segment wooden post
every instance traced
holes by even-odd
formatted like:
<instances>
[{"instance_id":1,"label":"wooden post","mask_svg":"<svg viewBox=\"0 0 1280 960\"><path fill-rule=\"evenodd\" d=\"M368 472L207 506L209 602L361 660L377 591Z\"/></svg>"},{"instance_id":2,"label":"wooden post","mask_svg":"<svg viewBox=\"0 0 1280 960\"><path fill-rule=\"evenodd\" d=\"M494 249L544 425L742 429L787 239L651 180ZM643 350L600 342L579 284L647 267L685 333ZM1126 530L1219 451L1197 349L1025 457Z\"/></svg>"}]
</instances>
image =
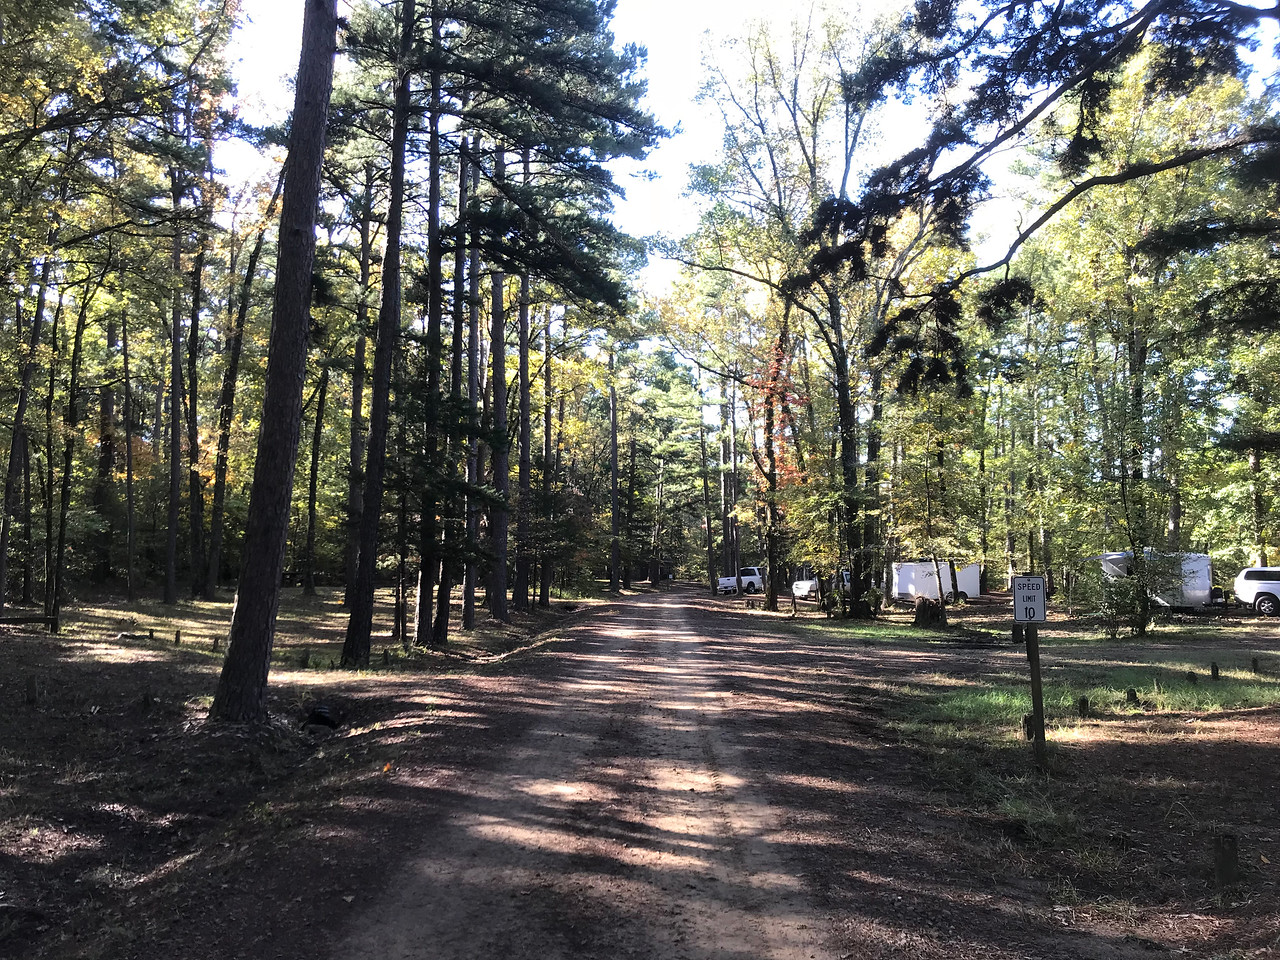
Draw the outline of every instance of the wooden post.
<instances>
[{"instance_id":1,"label":"wooden post","mask_svg":"<svg viewBox=\"0 0 1280 960\"><path fill-rule=\"evenodd\" d=\"M1139 698L1136 688L1131 687L1126 690L1126 704L1130 706L1139 706Z\"/></svg>"},{"instance_id":2,"label":"wooden post","mask_svg":"<svg viewBox=\"0 0 1280 960\"><path fill-rule=\"evenodd\" d=\"M1211 679L1214 681L1218 681L1220 677L1219 665L1215 662L1211 662Z\"/></svg>"},{"instance_id":3,"label":"wooden post","mask_svg":"<svg viewBox=\"0 0 1280 960\"><path fill-rule=\"evenodd\" d=\"M1082 696L1078 698L1077 704L1078 714L1081 719L1088 719L1090 715L1090 704L1087 696Z\"/></svg>"},{"instance_id":4,"label":"wooden post","mask_svg":"<svg viewBox=\"0 0 1280 960\"><path fill-rule=\"evenodd\" d=\"M1038 627L1034 624L1027 624L1024 631L1030 668L1033 714L1034 753L1037 767L1043 771L1047 768L1047 751L1045 738L1043 696L1038 643Z\"/></svg>"},{"instance_id":5,"label":"wooden post","mask_svg":"<svg viewBox=\"0 0 1280 960\"><path fill-rule=\"evenodd\" d=\"M1235 885L1240 878L1238 851L1238 840L1236 835L1224 832L1214 836L1214 863L1216 884L1219 891L1223 891Z\"/></svg>"},{"instance_id":6,"label":"wooden post","mask_svg":"<svg viewBox=\"0 0 1280 960\"><path fill-rule=\"evenodd\" d=\"M181 633L180 629L175 631L174 644L175 646L179 646L181 643Z\"/></svg>"},{"instance_id":7,"label":"wooden post","mask_svg":"<svg viewBox=\"0 0 1280 960\"><path fill-rule=\"evenodd\" d=\"M1251 661L1251 665L1252 673L1256 675L1256 674L1260 673L1259 666L1259 660L1257 657L1253 657Z\"/></svg>"}]
</instances>

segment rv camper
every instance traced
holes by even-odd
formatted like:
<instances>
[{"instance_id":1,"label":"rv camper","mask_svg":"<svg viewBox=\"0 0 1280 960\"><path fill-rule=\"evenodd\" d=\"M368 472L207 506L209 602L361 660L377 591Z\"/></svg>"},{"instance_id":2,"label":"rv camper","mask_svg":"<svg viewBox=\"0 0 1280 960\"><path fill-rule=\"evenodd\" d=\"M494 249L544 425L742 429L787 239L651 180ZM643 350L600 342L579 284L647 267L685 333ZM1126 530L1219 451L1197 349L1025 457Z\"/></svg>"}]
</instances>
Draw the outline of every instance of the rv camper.
<instances>
[{"instance_id":1,"label":"rv camper","mask_svg":"<svg viewBox=\"0 0 1280 960\"><path fill-rule=\"evenodd\" d=\"M1210 604L1213 579L1209 555L1192 553L1176 554L1160 554L1148 548L1144 552L1149 560L1169 561L1174 572L1179 568L1175 558L1181 557L1181 582L1170 582L1168 586L1158 591L1153 598L1157 603L1170 608L1196 608ZM1105 553L1096 558L1100 562L1103 575L1114 580L1132 575L1133 555L1131 551Z\"/></svg>"},{"instance_id":2,"label":"rv camper","mask_svg":"<svg viewBox=\"0 0 1280 960\"><path fill-rule=\"evenodd\" d=\"M919 596L939 599L937 575L932 561L896 563L892 564L892 596L897 599L912 600ZM980 568L976 562L963 565L955 564L955 581L949 585L946 594L953 600L963 600L980 595ZM945 581L950 579L950 563L940 559L938 566Z\"/></svg>"}]
</instances>

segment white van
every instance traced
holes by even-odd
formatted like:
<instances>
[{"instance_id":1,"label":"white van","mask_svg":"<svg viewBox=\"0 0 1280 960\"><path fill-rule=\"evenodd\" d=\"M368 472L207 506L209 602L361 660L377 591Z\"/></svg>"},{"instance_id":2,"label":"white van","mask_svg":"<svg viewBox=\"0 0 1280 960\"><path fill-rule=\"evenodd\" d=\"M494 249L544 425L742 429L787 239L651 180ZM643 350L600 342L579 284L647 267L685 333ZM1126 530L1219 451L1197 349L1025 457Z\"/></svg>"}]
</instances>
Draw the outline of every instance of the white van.
<instances>
[{"instance_id":1,"label":"white van","mask_svg":"<svg viewBox=\"0 0 1280 960\"><path fill-rule=\"evenodd\" d=\"M1253 567L1242 569L1235 579L1233 587L1237 600L1265 616L1273 616L1280 615L1280 567Z\"/></svg>"}]
</instances>

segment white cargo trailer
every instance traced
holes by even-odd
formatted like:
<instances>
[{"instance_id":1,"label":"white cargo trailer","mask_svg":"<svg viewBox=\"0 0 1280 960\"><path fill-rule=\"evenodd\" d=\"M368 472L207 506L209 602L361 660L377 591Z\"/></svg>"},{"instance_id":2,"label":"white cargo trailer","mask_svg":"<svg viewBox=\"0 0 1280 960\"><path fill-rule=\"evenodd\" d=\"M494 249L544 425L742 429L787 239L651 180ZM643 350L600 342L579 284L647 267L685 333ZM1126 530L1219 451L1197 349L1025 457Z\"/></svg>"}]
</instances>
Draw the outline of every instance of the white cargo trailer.
<instances>
[{"instance_id":1,"label":"white cargo trailer","mask_svg":"<svg viewBox=\"0 0 1280 960\"><path fill-rule=\"evenodd\" d=\"M1208 605L1211 599L1212 583L1211 561L1208 555L1191 553L1175 554L1159 554L1148 547L1144 552L1149 561L1167 567L1172 571L1168 577L1168 585L1160 589L1153 598L1161 605L1172 608L1195 608ZM1100 562L1103 574L1109 578L1116 579L1133 575L1133 554L1130 550L1103 554L1096 558Z\"/></svg>"},{"instance_id":2,"label":"white cargo trailer","mask_svg":"<svg viewBox=\"0 0 1280 960\"><path fill-rule=\"evenodd\" d=\"M897 599L912 600L919 596L939 599L938 581L932 561L896 563L892 564L892 596ZM955 580L949 584L947 592L953 599L961 600L980 595L980 568L977 563L957 564L955 566ZM938 566L945 581L951 581L950 564L940 559Z\"/></svg>"}]
</instances>

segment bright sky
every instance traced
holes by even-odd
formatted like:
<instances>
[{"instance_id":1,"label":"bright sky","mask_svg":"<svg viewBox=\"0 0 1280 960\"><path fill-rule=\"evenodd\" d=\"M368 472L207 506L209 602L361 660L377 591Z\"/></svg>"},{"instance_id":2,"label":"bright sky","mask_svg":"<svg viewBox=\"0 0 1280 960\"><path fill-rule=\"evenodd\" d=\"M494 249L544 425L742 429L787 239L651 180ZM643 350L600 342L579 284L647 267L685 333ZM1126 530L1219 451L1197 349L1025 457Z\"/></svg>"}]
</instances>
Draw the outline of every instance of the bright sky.
<instances>
[{"instance_id":1,"label":"bright sky","mask_svg":"<svg viewBox=\"0 0 1280 960\"><path fill-rule=\"evenodd\" d=\"M658 146L642 167L659 175L649 180L630 174L621 167L615 172L627 195L618 205L615 221L620 228L639 237L661 232L678 236L689 232L696 224L696 207L684 194L689 164L714 160L720 145L719 119L708 107L694 102L702 77L703 52L711 42L738 35L750 21L765 20L781 25L809 14L812 0L618 0L613 27L618 44L633 42L648 49L649 96L646 105L666 128L681 131ZM291 105L290 82L297 69L302 13L302 0L243 0L248 22L235 38L233 52L241 100L249 117L283 119ZM1013 228L1011 204L996 202L983 220L1002 236L994 238L993 251ZM886 152L900 153L913 133L912 125L898 117L888 135L896 135L898 143L885 143ZM230 148L220 151L220 163L237 171L254 168L246 152ZM670 265L651 264L644 281L651 289L664 286L675 271ZM1272 30L1257 58L1275 72ZM863 0L866 9L881 9L894 0ZM351 0L339 0L340 16L349 13ZM856 4L830 0L846 12Z\"/></svg>"},{"instance_id":2,"label":"bright sky","mask_svg":"<svg viewBox=\"0 0 1280 960\"><path fill-rule=\"evenodd\" d=\"M750 21L767 20L781 25L810 12L810 0L619 0L613 24L617 44L634 43L647 48L648 106L663 126L680 132L663 142L642 166L659 175L653 179L635 175L637 171L619 168L616 174L627 195L618 205L615 221L621 229L640 237L660 232L678 235L690 231L696 223L696 210L683 195L689 164L714 160L720 145L719 120L711 109L694 101L702 78L701 64L707 44L739 33ZM302 12L302 0L245 0L243 7L248 21L235 38L232 55L243 105L248 115L283 119L292 103L288 85L297 68ZM233 149L222 152L223 164L237 169L249 162L248 157ZM350 0L339 0L340 15L349 12ZM667 273L657 266L655 274Z\"/></svg>"}]
</instances>

